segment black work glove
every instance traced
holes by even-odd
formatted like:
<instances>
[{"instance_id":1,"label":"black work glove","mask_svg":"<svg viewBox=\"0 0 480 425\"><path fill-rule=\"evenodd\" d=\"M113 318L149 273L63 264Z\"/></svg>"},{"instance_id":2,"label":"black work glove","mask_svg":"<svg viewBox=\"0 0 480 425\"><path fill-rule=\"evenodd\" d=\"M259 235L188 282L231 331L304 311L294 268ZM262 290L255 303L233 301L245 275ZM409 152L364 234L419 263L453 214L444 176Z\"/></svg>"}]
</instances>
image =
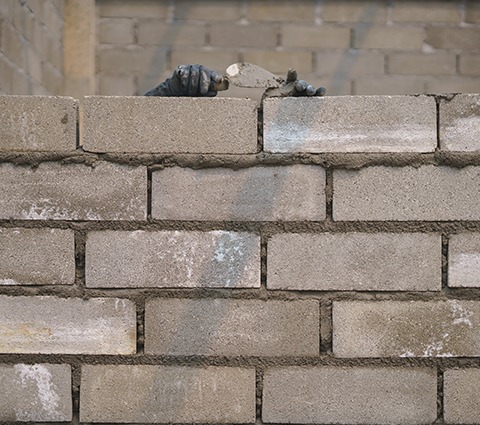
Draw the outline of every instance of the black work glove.
<instances>
[{"instance_id":1,"label":"black work glove","mask_svg":"<svg viewBox=\"0 0 480 425\"><path fill-rule=\"evenodd\" d=\"M323 96L326 94L326 90L323 86L316 89L305 81L297 79L297 72L291 68L287 73L287 77L284 81L282 78L282 84L278 87L269 88L264 92L263 99L271 97L302 97Z\"/></svg>"},{"instance_id":2,"label":"black work glove","mask_svg":"<svg viewBox=\"0 0 480 425\"><path fill-rule=\"evenodd\" d=\"M217 91L215 88L215 83L220 83L223 79L222 75L201 65L196 64L192 65L181 65L177 67L171 77L156 87L145 94L145 96L168 96L183 97L187 96L192 97L213 97L217 95Z\"/></svg>"}]
</instances>

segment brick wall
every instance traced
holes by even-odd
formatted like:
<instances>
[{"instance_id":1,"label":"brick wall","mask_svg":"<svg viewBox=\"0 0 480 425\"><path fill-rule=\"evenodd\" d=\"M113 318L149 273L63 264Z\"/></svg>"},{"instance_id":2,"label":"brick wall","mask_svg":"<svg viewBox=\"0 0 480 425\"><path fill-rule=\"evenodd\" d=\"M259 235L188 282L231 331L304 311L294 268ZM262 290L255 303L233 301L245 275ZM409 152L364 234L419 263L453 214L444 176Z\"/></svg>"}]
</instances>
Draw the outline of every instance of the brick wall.
<instances>
[{"instance_id":1,"label":"brick wall","mask_svg":"<svg viewBox=\"0 0 480 425\"><path fill-rule=\"evenodd\" d=\"M303 77L316 86L326 86L329 94L397 94L463 92L478 93L480 85L480 2L476 0L447 1L327 0L270 1L258 0L199 1L189 0L154 1L149 0L97 0L98 10L97 81L99 94L112 95L142 94L170 75L175 66L184 63L201 63L222 72L232 63L240 61L253 62L281 75L294 66ZM231 88L227 96L259 96L259 91Z\"/></svg>"},{"instance_id":2,"label":"brick wall","mask_svg":"<svg viewBox=\"0 0 480 425\"><path fill-rule=\"evenodd\" d=\"M62 94L63 86L63 23L65 2L61 0L33 0L29 1L3 0L0 3L0 94L51 94L55 95Z\"/></svg>"},{"instance_id":3,"label":"brick wall","mask_svg":"<svg viewBox=\"0 0 480 425\"><path fill-rule=\"evenodd\" d=\"M84 104L83 140L77 140L77 101L71 98L0 96L0 302L0 422L169 423L480 424L479 394L480 324L480 94L451 96L375 96L269 99L258 112L254 101L243 99L180 99L133 97L88 97Z\"/></svg>"}]
</instances>

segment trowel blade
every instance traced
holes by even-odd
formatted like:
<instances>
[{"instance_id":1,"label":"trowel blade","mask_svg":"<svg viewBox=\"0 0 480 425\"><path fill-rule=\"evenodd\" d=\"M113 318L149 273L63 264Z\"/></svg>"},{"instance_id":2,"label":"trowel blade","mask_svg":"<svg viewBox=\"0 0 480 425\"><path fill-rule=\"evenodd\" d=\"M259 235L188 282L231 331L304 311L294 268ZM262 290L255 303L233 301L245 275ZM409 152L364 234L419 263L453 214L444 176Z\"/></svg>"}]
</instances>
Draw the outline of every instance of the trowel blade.
<instances>
[{"instance_id":1,"label":"trowel blade","mask_svg":"<svg viewBox=\"0 0 480 425\"><path fill-rule=\"evenodd\" d=\"M229 66L226 71L226 76L229 82L235 86L249 88L264 88L279 87L283 80L283 79L256 65L249 63L236 63Z\"/></svg>"}]
</instances>

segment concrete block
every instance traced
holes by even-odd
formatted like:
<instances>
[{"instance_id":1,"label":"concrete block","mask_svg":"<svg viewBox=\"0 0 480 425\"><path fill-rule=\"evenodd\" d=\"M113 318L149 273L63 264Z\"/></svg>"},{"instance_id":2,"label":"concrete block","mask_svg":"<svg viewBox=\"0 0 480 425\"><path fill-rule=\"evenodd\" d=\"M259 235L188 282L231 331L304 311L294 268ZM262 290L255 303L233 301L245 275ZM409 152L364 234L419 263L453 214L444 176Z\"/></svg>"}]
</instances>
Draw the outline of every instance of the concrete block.
<instances>
[{"instance_id":1,"label":"concrete block","mask_svg":"<svg viewBox=\"0 0 480 425\"><path fill-rule=\"evenodd\" d=\"M159 2L148 0L137 0L133 3L127 3L123 0L104 0L99 3L98 12L100 17L114 17L137 18L151 18L164 19L168 17L168 4L163 1Z\"/></svg>"},{"instance_id":2,"label":"concrete block","mask_svg":"<svg viewBox=\"0 0 480 425\"><path fill-rule=\"evenodd\" d=\"M0 421L9 423L18 422L64 422L72 420L71 371L70 366L63 364L23 364L19 363L11 365L0 365L0 403Z\"/></svg>"},{"instance_id":3,"label":"concrete block","mask_svg":"<svg viewBox=\"0 0 480 425\"><path fill-rule=\"evenodd\" d=\"M426 78L422 78L418 76L396 75L387 75L383 76L374 76L354 77L353 90L353 94L358 95L401 95L421 93L425 92L425 82Z\"/></svg>"},{"instance_id":4,"label":"concrete block","mask_svg":"<svg viewBox=\"0 0 480 425\"><path fill-rule=\"evenodd\" d=\"M210 42L212 46L218 46L229 47L233 46L242 47L249 47L254 46L260 48L265 47L274 49L277 45L278 33L279 33L278 28L274 25L269 25L264 23L260 24L248 24L250 25L241 24L223 23L213 24L209 28L210 38Z\"/></svg>"},{"instance_id":5,"label":"concrete block","mask_svg":"<svg viewBox=\"0 0 480 425\"><path fill-rule=\"evenodd\" d=\"M242 15L242 0L230 0L227 2L218 2L218 0L204 0L200 3L195 0L175 0L175 18L178 19L191 21L194 20L201 20L214 21L218 20L227 21L235 21L240 19Z\"/></svg>"},{"instance_id":6,"label":"concrete block","mask_svg":"<svg viewBox=\"0 0 480 425\"><path fill-rule=\"evenodd\" d=\"M181 46L202 46L206 44L206 28L205 24L195 24L183 22L179 23L169 23L156 19L151 19L147 20L142 20L138 22L138 44L143 45L158 45ZM180 65L176 63L174 66Z\"/></svg>"},{"instance_id":7,"label":"concrete block","mask_svg":"<svg viewBox=\"0 0 480 425\"><path fill-rule=\"evenodd\" d=\"M327 89L327 93L331 94L335 87L339 85L338 78L339 73L347 71L356 77L364 75L368 76L377 75L383 75L385 70L385 55L380 53L360 50L334 51L329 51L325 50L316 56L316 64L317 74L321 77L332 77L331 83L324 82L322 83ZM310 83L310 79L306 80Z\"/></svg>"},{"instance_id":8,"label":"concrete block","mask_svg":"<svg viewBox=\"0 0 480 425\"><path fill-rule=\"evenodd\" d=\"M464 53L459 56L459 70L460 74L465 75L476 76L480 76L480 55L473 53L474 54Z\"/></svg>"},{"instance_id":9,"label":"concrete block","mask_svg":"<svg viewBox=\"0 0 480 425\"><path fill-rule=\"evenodd\" d=\"M349 358L362 357L480 357L480 303L476 301L450 300L429 302L417 301L333 301L333 351L335 356Z\"/></svg>"},{"instance_id":10,"label":"concrete block","mask_svg":"<svg viewBox=\"0 0 480 425\"><path fill-rule=\"evenodd\" d=\"M480 94L459 94L449 101L442 99L440 105L440 124L439 128L440 136L440 145L443 150L452 151L476 151L480 151Z\"/></svg>"},{"instance_id":11,"label":"concrete block","mask_svg":"<svg viewBox=\"0 0 480 425\"><path fill-rule=\"evenodd\" d=\"M166 70L167 64L167 49L163 46L147 46L147 47L136 45L118 45L110 46L102 43L97 49L98 61L98 67L100 75L104 73L109 74L131 75L133 72L143 76L149 72L153 73L157 76L162 74Z\"/></svg>"},{"instance_id":12,"label":"concrete block","mask_svg":"<svg viewBox=\"0 0 480 425\"><path fill-rule=\"evenodd\" d=\"M437 390L436 369L420 367L410 368L390 367L275 367L267 369L264 375L262 419L264 423L347 424L422 424L433 423L437 416L436 398Z\"/></svg>"},{"instance_id":13,"label":"concrete block","mask_svg":"<svg viewBox=\"0 0 480 425\"><path fill-rule=\"evenodd\" d=\"M41 228L43 229L0 228L0 286L5 285L72 285L75 280L75 268L74 235L72 230L52 229Z\"/></svg>"},{"instance_id":14,"label":"concrete block","mask_svg":"<svg viewBox=\"0 0 480 425\"><path fill-rule=\"evenodd\" d=\"M273 73L276 73L285 77L289 68L294 68L302 79L304 74L309 74L313 72L313 63L312 52L310 51L298 49L284 50L267 50L246 50L243 54L243 60L246 62L250 62L258 65L268 70Z\"/></svg>"},{"instance_id":15,"label":"concrete block","mask_svg":"<svg viewBox=\"0 0 480 425\"><path fill-rule=\"evenodd\" d=\"M436 76L426 79L425 86L425 92L430 93L470 93L474 94L479 92L479 79L475 77L465 76L443 76L435 77Z\"/></svg>"},{"instance_id":16,"label":"concrete block","mask_svg":"<svg viewBox=\"0 0 480 425\"><path fill-rule=\"evenodd\" d=\"M333 177L334 182L333 211L334 221L354 221L358 220L375 221L391 220L396 221L421 220L430 221L467 220L480 220L480 167L470 166L458 169L439 166L427 165L416 168L412 167L394 167L374 166L355 171L351 170L334 170Z\"/></svg>"},{"instance_id":17,"label":"concrete block","mask_svg":"<svg viewBox=\"0 0 480 425\"><path fill-rule=\"evenodd\" d=\"M359 26L353 30L353 48L378 49L390 49L413 50L421 50L424 40L424 29L412 27L407 29L400 27L374 26Z\"/></svg>"},{"instance_id":18,"label":"concrete block","mask_svg":"<svg viewBox=\"0 0 480 425\"><path fill-rule=\"evenodd\" d=\"M255 371L252 367L244 369L231 367L173 367L142 365L82 365L80 418L80 422L178 423L255 423Z\"/></svg>"},{"instance_id":19,"label":"concrete block","mask_svg":"<svg viewBox=\"0 0 480 425\"><path fill-rule=\"evenodd\" d=\"M394 74L419 75L454 75L456 72L456 55L448 51L439 51L441 52L429 53L393 53L388 55L388 74ZM423 109L418 110L423 114Z\"/></svg>"},{"instance_id":20,"label":"concrete block","mask_svg":"<svg viewBox=\"0 0 480 425\"><path fill-rule=\"evenodd\" d=\"M321 15L324 21L337 23L352 22L359 23L374 22L385 23L387 19L387 5L383 3L375 1L363 2L345 2L327 1L322 6Z\"/></svg>"},{"instance_id":21,"label":"concrete block","mask_svg":"<svg viewBox=\"0 0 480 425\"><path fill-rule=\"evenodd\" d=\"M60 298L48 296L38 296L32 297L20 296L16 297L0 296L0 353L51 354L92 354L121 355L134 354L136 350L136 311L134 303L128 300L115 298L94 298L87 300L76 298Z\"/></svg>"},{"instance_id":22,"label":"concrete block","mask_svg":"<svg viewBox=\"0 0 480 425\"><path fill-rule=\"evenodd\" d=\"M443 22L448 23L460 23L462 18L461 13L462 6L456 2L434 1L430 1L428 2L419 3L401 2L395 3L393 10L393 21L398 22L410 22L433 23L439 23Z\"/></svg>"},{"instance_id":23,"label":"concrete block","mask_svg":"<svg viewBox=\"0 0 480 425\"><path fill-rule=\"evenodd\" d=\"M35 169L19 167L6 163L0 165L0 181L4 189L4 196L0 203L0 218L5 219L48 220L145 220L147 203L147 174L146 167L133 167L103 162L99 162L93 167L81 164L67 164L43 162Z\"/></svg>"},{"instance_id":24,"label":"concrete block","mask_svg":"<svg viewBox=\"0 0 480 425\"><path fill-rule=\"evenodd\" d=\"M453 287L480 287L480 233L464 234L451 235L449 242L448 255L448 286Z\"/></svg>"},{"instance_id":25,"label":"concrete block","mask_svg":"<svg viewBox=\"0 0 480 425\"><path fill-rule=\"evenodd\" d=\"M336 96L320 98L277 98L267 99L264 103L264 149L269 152L280 153L293 152L433 152L436 147L436 105L433 97L421 96Z\"/></svg>"},{"instance_id":26,"label":"concrete block","mask_svg":"<svg viewBox=\"0 0 480 425\"><path fill-rule=\"evenodd\" d=\"M176 167L157 171L152 174L152 217L156 219L169 220L200 220L239 221L243 220L260 221L271 221L280 220L291 221L312 220L316 221L325 219L325 170L319 166L303 165L255 167L236 170L217 168L196 170Z\"/></svg>"},{"instance_id":27,"label":"concrete block","mask_svg":"<svg viewBox=\"0 0 480 425\"><path fill-rule=\"evenodd\" d=\"M430 44L433 47L439 49L478 50L478 41L480 38L480 28L476 27L465 27L433 26L429 26L426 30L426 43ZM478 84L477 86L477 92L478 90Z\"/></svg>"},{"instance_id":28,"label":"concrete block","mask_svg":"<svg viewBox=\"0 0 480 425\"><path fill-rule=\"evenodd\" d=\"M188 288L198 287L248 288L260 287L260 237L251 233L219 231L203 232L171 231L156 232L134 231L101 231L88 233L86 245L86 286L103 288L124 287L151 287Z\"/></svg>"},{"instance_id":29,"label":"concrete block","mask_svg":"<svg viewBox=\"0 0 480 425\"><path fill-rule=\"evenodd\" d=\"M194 49L185 47L176 47L171 54L171 64L200 63L223 74L228 66L239 61L239 53L235 50L227 50L223 48Z\"/></svg>"},{"instance_id":30,"label":"concrete block","mask_svg":"<svg viewBox=\"0 0 480 425\"><path fill-rule=\"evenodd\" d=\"M396 234L390 233L354 233L338 234L323 233L319 234L277 234L268 241L267 289L300 290L346 290L369 291L441 291L441 235L413 233Z\"/></svg>"},{"instance_id":31,"label":"concrete block","mask_svg":"<svg viewBox=\"0 0 480 425\"><path fill-rule=\"evenodd\" d=\"M263 0L261 1L253 1L248 3L247 14L247 19L254 21L278 21L282 22L286 20L290 22L309 22L313 23L315 18L315 4L311 1L293 3L288 0Z\"/></svg>"},{"instance_id":32,"label":"concrete block","mask_svg":"<svg viewBox=\"0 0 480 425\"><path fill-rule=\"evenodd\" d=\"M11 151L58 151L65 152L76 150L76 133L78 101L72 98L66 97L36 96L10 96L0 96L0 151L6 152Z\"/></svg>"},{"instance_id":33,"label":"concrete block","mask_svg":"<svg viewBox=\"0 0 480 425\"><path fill-rule=\"evenodd\" d=\"M273 301L223 299L151 299L146 301L145 322L145 350L148 354L171 355L235 356L315 356L319 354L319 304L316 300Z\"/></svg>"},{"instance_id":34,"label":"concrete block","mask_svg":"<svg viewBox=\"0 0 480 425\"><path fill-rule=\"evenodd\" d=\"M447 423L452 424L476 424L480 423L480 404L478 401L478 396L480 392L480 369L469 368L467 369L449 369L444 372L444 418Z\"/></svg>"},{"instance_id":35,"label":"concrete block","mask_svg":"<svg viewBox=\"0 0 480 425\"><path fill-rule=\"evenodd\" d=\"M350 45L351 32L350 28L324 25L320 26L308 26L304 25L286 25L282 26L282 45L286 47L315 48L324 49L332 49L336 48L341 49L347 49ZM321 57L323 52L318 55Z\"/></svg>"},{"instance_id":36,"label":"concrete block","mask_svg":"<svg viewBox=\"0 0 480 425\"><path fill-rule=\"evenodd\" d=\"M110 97L93 96L85 98L85 113L83 146L86 151L103 152L150 152L173 153L229 153L234 154L255 153L257 149L257 103L247 99L193 98L127 97Z\"/></svg>"},{"instance_id":37,"label":"concrete block","mask_svg":"<svg viewBox=\"0 0 480 425\"><path fill-rule=\"evenodd\" d=\"M98 32L99 42L103 43L126 44L134 42L134 20L127 18L108 18L99 20Z\"/></svg>"},{"instance_id":38,"label":"concrete block","mask_svg":"<svg viewBox=\"0 0 480 425\"><path fill-rule=\"evenodd\" d=\"M472 0L474 1L469 1L466 3L465 12L465 21L469 23L479 23L480 21L480 4L478 1Z\"/></svg>"}]
</instances>

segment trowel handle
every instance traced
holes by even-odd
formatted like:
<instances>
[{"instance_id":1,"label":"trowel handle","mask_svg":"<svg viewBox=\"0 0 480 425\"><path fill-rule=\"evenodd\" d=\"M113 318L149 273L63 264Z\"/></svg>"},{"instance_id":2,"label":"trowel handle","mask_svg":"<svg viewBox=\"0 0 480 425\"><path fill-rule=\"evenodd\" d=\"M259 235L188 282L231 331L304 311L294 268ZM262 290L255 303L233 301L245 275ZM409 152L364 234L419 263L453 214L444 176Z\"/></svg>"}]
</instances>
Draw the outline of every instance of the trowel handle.
<instances>
[{"instance_id":1,"label":"trowel handle","mask_svg":"<svg viewBox=\"0 0 480 425\"><path fill-rule=\"evenodd\" d=\"M228 89L229 87L229 82L227 78L225 77L223 77L222 81L214 83L214 90L219 91L224 91Z\"/></svg>"}]
</instances>

